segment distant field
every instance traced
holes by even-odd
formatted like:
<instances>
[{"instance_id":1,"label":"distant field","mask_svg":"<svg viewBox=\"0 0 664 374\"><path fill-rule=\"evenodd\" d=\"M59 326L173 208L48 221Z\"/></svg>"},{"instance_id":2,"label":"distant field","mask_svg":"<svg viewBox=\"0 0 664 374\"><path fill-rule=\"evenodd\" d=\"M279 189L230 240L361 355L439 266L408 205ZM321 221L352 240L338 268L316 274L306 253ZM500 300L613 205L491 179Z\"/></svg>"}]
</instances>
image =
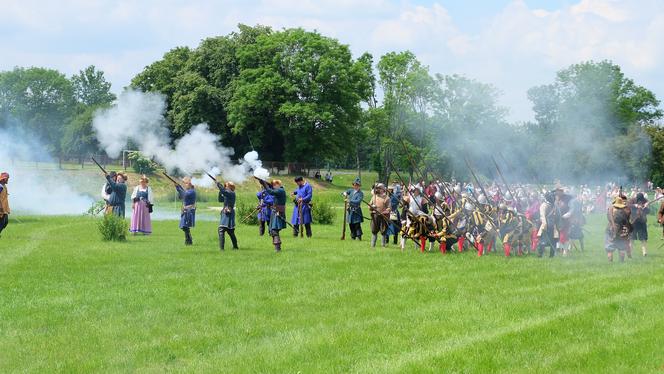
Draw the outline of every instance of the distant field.
<instances>
[{"instance_id":1,"label":"distant field","mask_svg":"<svg viewBox=\"0 0 664 374\"><path fill-rule=\"evenodd\" d=\"M575 252L571 258L505 258L497 253L478 259L474 253L453 254L402 252L393 247L370 250L368 242L340 241L340 226L314 226L315 239L298 239L285 234L284 253L274 255L268 237L258 238L255 226L239 227L240 251L217 251L215 222L203 221L194 229L194 247L185 248L176 221L157 221L152 237L131 237L127 243L102 243L96 231L96 220L85 217L20 217L21 224L14 220L0 240L0 372L304 372L656 372L664 370L664 315L664 257L658 228L652 226L649 258L636 257L626 263L607 263L601 243L604 220L600 215L589 218L587 252Z\"/></svg>"}]
</instances>

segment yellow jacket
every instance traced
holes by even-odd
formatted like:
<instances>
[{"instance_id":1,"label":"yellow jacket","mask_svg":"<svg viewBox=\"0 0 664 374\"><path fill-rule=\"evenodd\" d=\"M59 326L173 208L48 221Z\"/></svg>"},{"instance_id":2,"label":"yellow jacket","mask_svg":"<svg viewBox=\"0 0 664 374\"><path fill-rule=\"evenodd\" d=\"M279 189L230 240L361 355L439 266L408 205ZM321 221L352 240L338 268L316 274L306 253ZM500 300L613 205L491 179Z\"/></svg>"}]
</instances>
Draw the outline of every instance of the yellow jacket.
<instances>
[{"instance_id":1,"label":"yellow jacket","mask_svg":"<svg viewBox=\"0 0 664 374\"><path fill-rule=\"evenodd\" d=\"M8 195L7 186L5 185L0 185L0 216L3 216L7 214L10 214L10 210L8 202Z\"/></svg>"}]
</instances>

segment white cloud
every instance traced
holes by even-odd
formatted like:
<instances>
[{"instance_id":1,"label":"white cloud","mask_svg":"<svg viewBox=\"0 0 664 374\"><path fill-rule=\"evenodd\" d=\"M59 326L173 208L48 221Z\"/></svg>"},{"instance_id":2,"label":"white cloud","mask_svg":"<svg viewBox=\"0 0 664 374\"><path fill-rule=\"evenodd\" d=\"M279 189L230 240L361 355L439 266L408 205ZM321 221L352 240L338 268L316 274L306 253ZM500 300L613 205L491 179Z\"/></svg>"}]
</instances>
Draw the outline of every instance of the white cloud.
<instances>
[{"instance_id":1,"label":"white cloud","mask_svg":"<svg viewBox=\"0 0 664 374\"><path fill-rule=\"evenodd\" d=\"M504 104L512 108L512 119L529 119L532 115L525 91L535 85L552 81L556 71L573 63L589 59L611 59L622 66L627 75L664 97L664 74L660 68L664 55L664 4L655 0L616 1L612 0L579 0L555 9L544 10L530 7L527 0L506 1L504 8L474 30L461 27L467 19L456 18L440 2L425 6L415 4L415 0L234 0L220 1L208 0L190 1L68 0L56 2L32 0L2 0L0 16L0 69L10 69L14 66L49 66L71 75L89 64L94 64L105 70L117 91L145 66L173 47L181 45L195 46L205 37L223 35L233 31L238 23L270 25L274 28L297 27L316 29L325 35L337 38L356 54L369 51L377 58L388 51L410 49L435 73L460 73L494 84L505 94Z\"/></svg>"}]
</instances>

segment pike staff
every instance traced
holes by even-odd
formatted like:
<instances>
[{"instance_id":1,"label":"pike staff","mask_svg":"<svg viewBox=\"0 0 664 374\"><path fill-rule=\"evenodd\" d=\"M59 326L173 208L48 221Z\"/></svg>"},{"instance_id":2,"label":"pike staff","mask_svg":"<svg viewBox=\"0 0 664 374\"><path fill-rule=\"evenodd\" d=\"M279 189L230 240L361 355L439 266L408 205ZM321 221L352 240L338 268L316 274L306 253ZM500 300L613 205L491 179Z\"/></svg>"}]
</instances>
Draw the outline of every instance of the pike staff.
<instances>
[{"instance_id":1,"label":"pike staff","mask_svg":"<svg viewBox=\"0 0 664 374\"><path fill-rule=\"evenodd\" d=\"M344 202L344 206L343 217L344 215L343 222L343 226L341 240L345 240L346 234L347 217L348 205L348 201L345 197Z\"/></svg>"},{"instance_id":2,"label":"pike staff","mask_svg":"<svg viewBox=\"0 0 664 374\"><path fill-rule=\"evenodd\" d=\"M492 155L491 157L493 162L497 170L499 175L505 186L508 192L514 198L516 197L511 191L509 186L496 161L494 157Z\"/></svg>"}]
</instances>

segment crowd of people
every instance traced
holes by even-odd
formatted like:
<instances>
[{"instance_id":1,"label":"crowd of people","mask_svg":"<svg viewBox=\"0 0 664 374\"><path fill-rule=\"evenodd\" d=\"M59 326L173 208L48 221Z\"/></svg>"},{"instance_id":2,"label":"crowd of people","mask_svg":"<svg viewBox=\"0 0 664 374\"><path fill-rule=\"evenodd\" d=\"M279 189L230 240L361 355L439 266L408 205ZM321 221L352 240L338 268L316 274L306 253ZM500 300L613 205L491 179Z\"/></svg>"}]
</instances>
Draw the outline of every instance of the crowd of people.
<instances>
[{"instance_id":1,"label":"crowd of people","mask_svg":"<svg viewBox=\"0 0 664 374\"><path fill-rule=\"evenodd\" d=\"M664 226L664 190L649 185L643 189L635 186L627 190L614 183L592 189L586 185L567 187L557 184L554 188L532 185L508 185L495 182L486 186L469 183L432 181L412 183L394 182L388 185L376 182L370 189L370 198L365 199L360 178L356 178L349 189L342 193L345 204L344 239L347 228L352 240L363 240L362 224L368 219L371 236L370 245L387 247L391 242L404 251L410 243L420 252L438 250L443 254L473 250L481 257L496 251L500 245L505 256L536 254L541 257L548 251L548 256L569 256L572 249L584 250L585 214L606 212L605 249L610 262L617 250L621 261L632 257L632 251L639 242L642 256L647 256L648 227L647 218L651 211L650 205L661 200L657 212L658 222ZM286 213L287 196L281 180L275 179L269 182L257 178L262 188L256 195L258 202L255 212L260 236L268 234L277 253L282 249L281 231L290 226L294 236L312 237L312 210L313 188L302 176L294 179L297 187L292 193L293 211L289 222ZM153 191L146 176L142 176L130 196L132 209L130 233L148 235L152 233ZM235 212L236 199L235 184L231 182L220 183L215 180L219 192L218 201L223 204L218 228L219 248L224 251L226 234L230 238L233 249L238 249ZM191 230L196 225L196 190L190 177L185 177L179 182L170 178L182 203L179 227L184 233L185 245L193 245ZM125 217L125 202L127 195L127 177L122 171L105 174L106 181L101 192L107 214ZM0 234L8 226L10 212L8 194L9 173L0 173ZM367 208L368 216L362 210Z\"/></svg>"},{"instance_id":2,"label":"crowd of people","mask_svg":"<svg viewBox=\"0 0 664 374\"><path fill-rule=\"evenodd\" d=\"M387 246L390 238L404 250L410 241L420 251L438 249L442 253L475 250L480 257L495 251L500 243L505 256L535 253L541 258L547 250L550 257L560 254L567 257L573 248L584 251L585 214L606 211L608 221L605 236L605 249L611 262L615 251L619 252L621 261L631 256L635 242L640 242L642 255L646 257L648 236L647 221L651 203L660 200L664 195L660 189L655 190L654 200L648 201L647 192L635 187L628 192L613 183L591 190L588 186L566 187L558 184L552 189L531 185L508 186L495 183L485 187L465 183L432 181L407 184L395 182L387 186L379 182L371 187L371 199L367 202L361 189L361 181L356 179L352 187L343 194L346 200L348 224L352 240L362 240L363 232L361 226L365 218L370 221L372 247L376 246L380 235L382 246ZM664 223L664 202L658 210L658 223ZM363 206L369 210L369 217L363 216Z\"/></svg>"}]
</instances>

